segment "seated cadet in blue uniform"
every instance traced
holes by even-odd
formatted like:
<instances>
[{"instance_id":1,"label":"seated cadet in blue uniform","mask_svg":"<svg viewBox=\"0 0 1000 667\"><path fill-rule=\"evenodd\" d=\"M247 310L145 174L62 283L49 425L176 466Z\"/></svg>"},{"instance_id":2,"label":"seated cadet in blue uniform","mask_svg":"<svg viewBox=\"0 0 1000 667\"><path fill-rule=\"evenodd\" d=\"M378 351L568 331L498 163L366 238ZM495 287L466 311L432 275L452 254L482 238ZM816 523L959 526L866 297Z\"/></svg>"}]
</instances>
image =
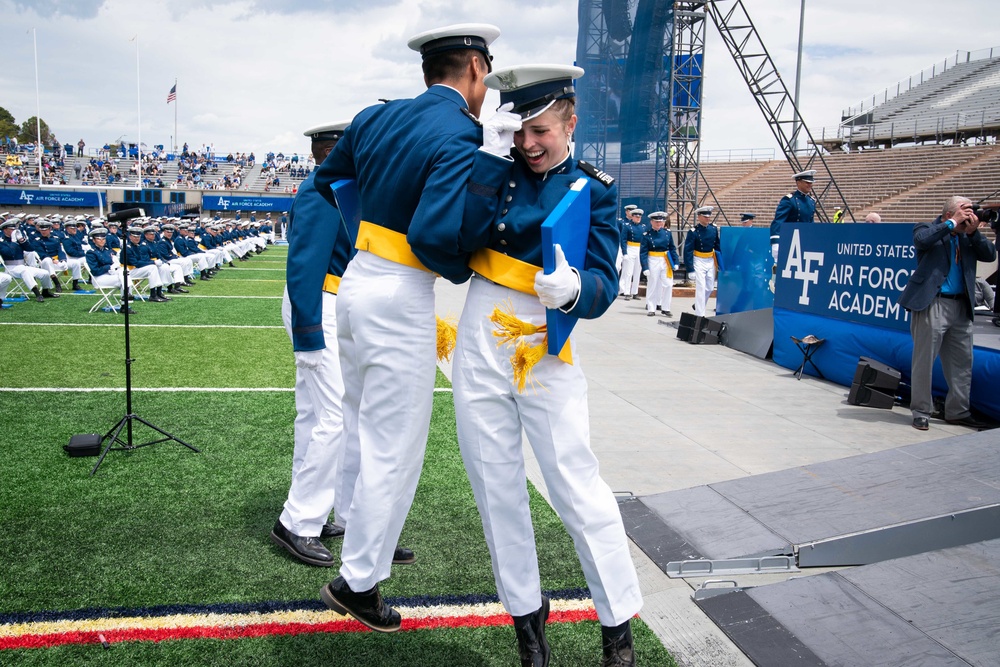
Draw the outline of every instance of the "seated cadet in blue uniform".
<instances>
[{"instance_id":1,"label":"seated cadet in blue uniform","mask_svg":"<svg viewBox=\"0 0 1000 667\"><path fill-rule=\"evenodd\" d=\"M415 493L426 447L436 374L437 328L433 302L436 273L457 284L471 275L462 225L467 203L467 183L474 155L483 138L477 119L486 91L482 81L491 68L489 45L499 34L498 27L481 24L463 24L421 33L410 40L408 46L421 52L427 91L413 99L396 100L364 109L353 120L343 137L315 173L315 188L335 206L330 186L340 179L356 179L362 216L354 255L341 281L337 299L337 328L345 390L343 402L345 430L343 482L337 498L338 508L350 507L341 554L340 576L320 591L325 603L338 612L349 613L372 629L389 633L400 628L400 615L382 601L377 584L389 576L396 545ZM487 197L475 198L484 208L478 220L485 225Z\"/></svg>"},{"instance_id":2,"label":"seated cadet in blue uniform","mask_svg":"<svg viewBox=\"0 0 1000 667\"><path fill-rule=\"evenodd\" d=\"M149 302L166 302L170 300L162 294L163 281L159 270L150 254L149 246L141 242L143 234L143 228L136 226L127 228L127 238L123 248L122 264L127 262L130 279L146 279L149 285L150 295Z\"/></svg>"},{"instance_id":3,"label":"seated cadet in blue uniform","mask_svg":"<svg viewBox=\"0 0 1000 667\"><path fill-rule=\"evenodd\" d=\"M598 461L590 448L587 385L571 336L560 355L546 355L546 309L558 309L576 318L593 319L605 313L617 295L616 258L620 242L616 213L617 192L611 177L570 156L569 144L577 122L573 80L584 73L579 67L532 65L495 71L485 84L500 91L502 105L496 119L485 123L483 149L478 153L469 188L480 192L491 187L496 212L469 264L476 274L471 282L458 331L453 377L459 445L481 516L500 600L513 618L521 665L547 666L550 652L544 631L550 603L542 593L526 482L522 443L522 427L542 471L554 507L572 538L602 626L603 665L634 666L630 620L642 607L642 597L618 506L610 488L599 476ZM590 180L590 214L585 259L581 267L570 267L557 243L554 248L556 266L551 274L543 273L541 224L580 178ZM523 120L520 127L503 123L506 114ZM535 382L545 389L524 392L527 382ZM511 343L498 348L498 335Z\"/></svg>"},{"instance_id":4,"label":"seated cadet in blue uniform","mask_svg":"<svg viewBox=\"0 0 1000 667\"><path fill-rule=\"evenodd\" d=\"M689 276L694 274L696 290L693 308L697 316L705 316L707 304L715 285L721 246L718 228L711 221L714 208L710 206L705 206L696 210L696 225L686 236L684 246L685 265Z\"/></svg>"},{"instance_id":5,"label":"seated cadet in blue uniform","mask_svg":"<svg viewBox=\"0 0 1000 667\"><path fill-rule=\"evenodd\" d=\"M54 283L51 276L44 269L28 266L25 260L25 252L32 252L32 246L28 239L27 234L18 228L18 218L13 218L0 223L0 230L2 234L0 238L0 254L6 267L6 272L23 281L28 290L32 292L38 302L44 302L44 298L55 298L60 295L52 292Z\"/></svg>"},{"instance_id":6,"label":"seated cadet in blue uniform","mask_svg":"<svg viewBox=\"0 0 1000 667\"><path fill-rule=\"evenodd\" d=\"M654 316L658 310L666 317L672 317L671 309L674 271L679 263L679 256L670 229L665 226L669 215L661 210L649 215L651 227L644 236L640 252L640 257L643 273L647 278L647 316Z\"/></svg>"},{"instance_id":7,"label":"seated cadet in blue uniform","mask_svg":"<svg viewBox=\"0 0 1000 667\"><path fill-rule=\"evenodd\" d=\"M47 220L42 220L36 224L37 235L32 241L32 250L39 256L39 266L48 272L55 287L56 292L62 292L62 287L56 274L67 269L66 255L59 238L52 235L52 223Z\"/></svg>"},{"instance_id":8,"label":"seated cadet in blue uniform","mask_svg":"<svg viewBox=\"0 0 1000 667\"><path fill-rule=\"evenodd\" d=\"M82 268L86 265L86 261L83 237L78 231L75 221L66 224L65 233L61 240L62 246L67 258L66 260L71 272L72 282L72 290L76 291L80 289L80 283L82 279Z\"/></svg>"},{"instance_id":9,"label":"seated cadet in blue uniform","mask_svg":"<svg viewBox=\"0 0 1000 667\"><path fill-rule=\"evenodd\" d=\"M779 202L776 209L775 215L770 227L772 254L775 262L778 262L778 248L781 226L785 223L813 223L816 206L815 200L810 197L815 179L816 170L807 170L794 175L796 190L784 196Z\"/></svg>"}]
</instances>

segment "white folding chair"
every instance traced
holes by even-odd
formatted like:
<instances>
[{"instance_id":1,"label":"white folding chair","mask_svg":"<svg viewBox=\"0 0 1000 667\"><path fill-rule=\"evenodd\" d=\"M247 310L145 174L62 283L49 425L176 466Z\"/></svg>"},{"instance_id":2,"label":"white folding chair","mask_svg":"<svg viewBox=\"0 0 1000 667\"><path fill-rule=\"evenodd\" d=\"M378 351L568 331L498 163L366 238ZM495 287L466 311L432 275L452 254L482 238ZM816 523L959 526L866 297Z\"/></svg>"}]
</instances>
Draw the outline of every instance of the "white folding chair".
<instances>
[{"instance_id":1,"label":"white folding chair","mask_svg":"<svg viewBox=\"0 0 1000 667\"><path fill-rule=\"evenodd\" d=\"M8 288L8 293L5 300L9 302L23 302L28 300L31 295L23 280L8 271L2 257L0 257L0 268L11 276L12 280Z\"/></svg>"},{"instance_id":2,"label":"white folding chair","mask_svg":"<svg viewBox=\"0 0 1000 667\"><path fill-rule=\"evenodd\" d=\"M107 287L92 284L93 289L100 295L100 299L90 308L89 313L93 313L99 309L103 309L106 312L119 310L121 306L121 301L120 297L121 289L121 285L115 285Z\"/></svg>"}]
</instances>

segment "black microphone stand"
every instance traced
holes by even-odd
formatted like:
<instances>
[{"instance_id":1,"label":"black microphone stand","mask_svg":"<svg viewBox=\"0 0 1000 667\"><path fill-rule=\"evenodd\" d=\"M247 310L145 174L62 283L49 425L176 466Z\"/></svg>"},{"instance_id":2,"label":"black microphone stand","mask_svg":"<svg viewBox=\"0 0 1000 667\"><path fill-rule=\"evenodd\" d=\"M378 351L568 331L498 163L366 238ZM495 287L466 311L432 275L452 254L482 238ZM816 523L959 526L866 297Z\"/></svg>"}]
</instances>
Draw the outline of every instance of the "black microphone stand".
<instances>
[{"instance_id":1,"label":"black microphone stand","mask_svg":"<svg viewBox=\"0 0 1000 667\"><path fill-rule=\"evenodd\" d=\"M126 414L102 437L101 444L105 443L99 458L90 475L95 474L109 451L129 451L167 441L175 441L199 454L200 450L133 413L132 400L131 365L135 360L131 358L130 343L129 297L130 289L128 278L128 265L127 256L128 236L127 227L122 249L121 263L123 272L123 302L122 311L124 315L125 344L126 394ZM165 437L141 444L133 444L133 421L137 421L152 429ZM144 215L143 209L133 208L109 215L108 221L119 221L127 226L127 221ZM126 440L120 437L122 429L126 429Z\"/></svg>"}]
</instances>

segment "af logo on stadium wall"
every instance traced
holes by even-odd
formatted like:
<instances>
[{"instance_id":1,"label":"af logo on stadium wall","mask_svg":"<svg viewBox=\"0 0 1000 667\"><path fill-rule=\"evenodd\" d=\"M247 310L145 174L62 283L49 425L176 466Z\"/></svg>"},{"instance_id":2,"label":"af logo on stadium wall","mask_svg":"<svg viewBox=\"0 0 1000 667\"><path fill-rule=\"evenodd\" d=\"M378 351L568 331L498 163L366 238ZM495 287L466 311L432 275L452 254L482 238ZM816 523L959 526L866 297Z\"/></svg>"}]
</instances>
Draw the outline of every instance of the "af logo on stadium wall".
<instances>
[{"instance_id":1,"label":"af logo on stadium wall","mask_svg":"<svg viewBox=\"0 0 1000 667\"><path fill-rule=\"evenodd\" d=\"M776 277L774 308L814 314L825 317L908 331L909 313L897 304L898 298L910 275L916 267L915 251L912 242L912 225L887 223L878 225L858 224L838 225L816 224L789 224L783 226L780 239L779 271Z\"/></svg>"}]
</instances>

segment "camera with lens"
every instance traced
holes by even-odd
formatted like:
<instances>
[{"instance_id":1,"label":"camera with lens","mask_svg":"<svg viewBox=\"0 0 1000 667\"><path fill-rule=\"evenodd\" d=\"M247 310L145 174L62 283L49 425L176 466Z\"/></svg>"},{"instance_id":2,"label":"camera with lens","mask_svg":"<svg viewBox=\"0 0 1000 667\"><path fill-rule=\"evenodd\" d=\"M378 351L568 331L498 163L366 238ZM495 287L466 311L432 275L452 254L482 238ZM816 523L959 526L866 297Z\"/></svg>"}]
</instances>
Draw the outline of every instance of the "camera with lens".
<instances>
[{"instance_id":1,"label":"camera with lens","mask_svg":"<svg viewBox=\"0 0 1000 667\"><path fill-rule=\"evenodd\" d=\"M998 226L1000 226L1000 211L996 208L987 208L977 204L973 204L972 209L980 221L989 223L994 230L998 230Z\"/></svg>"}]
</instances>

